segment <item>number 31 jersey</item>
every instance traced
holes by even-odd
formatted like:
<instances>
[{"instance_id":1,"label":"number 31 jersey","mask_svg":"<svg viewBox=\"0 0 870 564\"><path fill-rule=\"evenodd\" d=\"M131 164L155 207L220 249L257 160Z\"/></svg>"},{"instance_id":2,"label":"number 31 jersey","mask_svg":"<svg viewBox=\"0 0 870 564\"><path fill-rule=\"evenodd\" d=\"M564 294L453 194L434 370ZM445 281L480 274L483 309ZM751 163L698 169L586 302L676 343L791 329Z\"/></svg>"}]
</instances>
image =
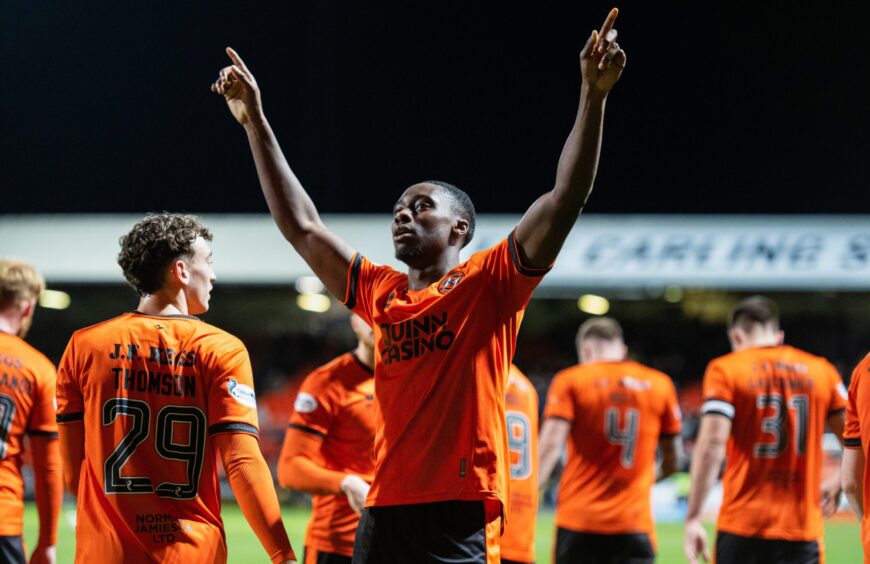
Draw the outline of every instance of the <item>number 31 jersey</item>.
<instances>
[{"instance_id":1,"label":"number 31 jersey","mask_svg":"<svg viewBox=\"0 0 870 564\"><path fill-rule=\"evenodd\" d=\"M561 418L572 423L568 443L568 460L559 485L556 520L559 527L575 531L608 534L645 533L655 542L655 533L650 504L650 492L655 476L655 453L661 436L679 434L681 427L681 417L675 389L669 377L661 372L632 361L618 362L595 362L574 366L557 374L548 393L545 417Z\"/></svg>"},{"instance_id":2,"label":"number 31 jersey","mask_svg":"<svg viewBox=\"0 0 870 564\"><path fill-rule=\"evenodd\" d=\"M846 391L835 368L826 360L789 346L749 348L712 360L705 373L702 413L723 415L733 420L726 453L726 468L722 478L724 495L717 526L719 530L737 535L797 541L819 540L824 532L820 504L820 486L822 455L822 439L827 419L832 413L845 409Z\"/></svg>"},{"instance_id":3,"label":"number 31 jersey","mask_svg":"<svg viewBox=\"0 0 870 564\"><path fill-rule=\"evenodd\" d=\"M225 332L189 316L150 316L133 312L76 332L70 340L59 367L57 391L59 424L84 420L85 450L77 497L76 562L222 562L226 560L225 536L220 515L220 494L215 451L208 437L220 432L258 433L256 407L249 356L242 342Z\"/></svg>"}]
</instances>

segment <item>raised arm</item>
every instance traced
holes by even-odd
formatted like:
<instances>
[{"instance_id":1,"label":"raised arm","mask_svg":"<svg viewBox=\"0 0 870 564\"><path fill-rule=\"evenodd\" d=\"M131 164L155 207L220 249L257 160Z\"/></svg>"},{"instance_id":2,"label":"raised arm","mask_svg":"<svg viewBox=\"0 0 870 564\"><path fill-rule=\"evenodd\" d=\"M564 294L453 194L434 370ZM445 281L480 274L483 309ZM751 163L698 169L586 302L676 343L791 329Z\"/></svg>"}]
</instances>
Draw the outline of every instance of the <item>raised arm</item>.
<instances>
[{"instance_id":1,"label":"raised arm","mask_svg":"<svg viewBox=\"0 0 870 564\"><path fill-rule=\"evenodd\" d=\"M564 146L559 160L554 188L536 200L521 219L516 230L516 240L525 263L531 267L547 267L554 261L591 192L596 173L602 137L604 111L607 94L619 78L626 63L626 55L616 42L616 31L613 27L619 10L614 8L607 17L600 31L593 31L580 55L582 82L579 107L573 128Z\"/></svg>"},{"instance_id":2,"label":"raised arm","mask_svg":"<svg viewBox=\"0 0 870 564\"><path fill-rule=\"evenodd\" d=\"M262 190L273 218L284 237L288 240L330 291L341 300L345 298L348 268L353 255L353 249L344 241L325 227L312 201L291 169L263 112L259 87L253 75L235 51L227 47L227 53L234 64L221 70L218 79L211 87L212 91L223 95L233 116L245 129L254 159Z\"/></svg>"}]
</instances>

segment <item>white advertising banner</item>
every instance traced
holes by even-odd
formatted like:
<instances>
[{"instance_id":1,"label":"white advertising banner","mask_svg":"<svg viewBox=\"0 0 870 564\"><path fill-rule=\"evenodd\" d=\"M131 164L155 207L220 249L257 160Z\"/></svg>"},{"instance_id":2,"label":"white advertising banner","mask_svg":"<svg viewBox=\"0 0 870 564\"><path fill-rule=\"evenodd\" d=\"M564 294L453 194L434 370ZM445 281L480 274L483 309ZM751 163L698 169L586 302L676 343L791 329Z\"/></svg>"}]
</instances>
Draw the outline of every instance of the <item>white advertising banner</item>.
<instances>
[{"instance_id":1,"label":"white advertising banner","mask_svg":"<svg viewBox=\"0 0 870 564\"><path fill-rule=\"evenodd\" d=\"M660 287L670 285L741 289L791 289L870 290L870 216L623 216L587 215L574 227L551 273L544 278L541 288L620 289ZM140 217L136 216L6 216L0 216L0 256L16 256L36 264L51 282L124 282L115 260L119 238ZM310 274L310 270L282 237L268 215L206 215L202 218L214 233L215 266L219 281L232 283L271 284L289 283L299 276ZM326 224L373 261L404 268L394 260L387 215L369 216L324 216ZM476 236L463 255L492 245L510 232L520 216L479 216Z\"/></svg>"}]
</instances>

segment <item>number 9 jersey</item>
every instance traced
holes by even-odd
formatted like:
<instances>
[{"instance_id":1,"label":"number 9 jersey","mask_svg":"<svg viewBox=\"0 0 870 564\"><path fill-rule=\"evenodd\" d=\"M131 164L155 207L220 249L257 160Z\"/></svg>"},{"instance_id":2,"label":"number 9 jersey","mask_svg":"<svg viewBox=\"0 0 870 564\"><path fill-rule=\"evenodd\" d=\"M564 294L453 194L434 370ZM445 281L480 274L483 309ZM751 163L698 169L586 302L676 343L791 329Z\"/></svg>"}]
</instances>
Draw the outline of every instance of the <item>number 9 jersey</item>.
<instances>
[{"instance_id":1,"label":"number 9 jersey","mask_svg":"<svg viewBox=\"0 0 870 564\"><path fill-rule=\"evenodd\" d=\"M735 535L794 541L820 541L823 533L820 493L823 433L829 416L846 408L846 391L835 368L826 360L789 346L747 348L718 358L710 363L705 374L702 413L723 415L733 421L726 453L726 467L722 478L724 494L716 529Z\"/></svg>"},{"instance_id":2,"label":"number 9 jersey","mask_svg":"<svg viewBox=\"0 0 870 564\"><path fill-rule=\"evenodd\" d=\"M223 432L259 433L249 356L240 340L191 316L151 316L133 312L76 332L71 339L60 364L57 387L57 422L63 424L84 421L85 451L77 493L76 562L226 562L226 542L220 514L220 488L216 468L217 456L209 436Z\"/></svg>"}]
</instances>

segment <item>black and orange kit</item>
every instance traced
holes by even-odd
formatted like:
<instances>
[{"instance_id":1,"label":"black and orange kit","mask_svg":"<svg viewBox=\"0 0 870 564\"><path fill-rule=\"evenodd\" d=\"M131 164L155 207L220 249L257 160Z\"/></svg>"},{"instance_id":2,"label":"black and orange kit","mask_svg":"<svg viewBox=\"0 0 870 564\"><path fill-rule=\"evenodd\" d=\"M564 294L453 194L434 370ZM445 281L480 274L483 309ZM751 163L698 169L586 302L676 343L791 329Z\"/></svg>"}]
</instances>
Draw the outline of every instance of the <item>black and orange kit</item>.
<instances>
[{"instance_id":1,"label":"black and orange kit","mask_svg":"<svg viewBox=\"0 0 870 564\"><path fill-rule=\"evenodd\" d=\"M467 504L481 508L479 535L473 540L491 561L498 561L499 519L508 503L509 457L505 418L505 385L523 313L534 289L548 269L530 269L521 263L513 234L489 249L476 253L425 289L409 290L407 275L355 255L349 268L346 304L373 328L375 339L375 387L376 401L375 473L357 536L355 562L422 561L434 541L425 538L424 531L411 525L418 509L407 506L425 504L432 506L432 527L462 525L462 519L441 518L441 509L462 511ZM464 547L446 545L437 549L443 554L462 554ZM407 531L387 539L387 527L408 527Z\"/></svg>"},{"instance_id":2,"label":"black and orange kit","mask_svg":"<svg viewBox=\"0 0 870 564\"><path fill-rule=\"evenodd\" d=\"M244 345L235 336L189 316L152 316L133 312L73 333L58 370L57 421L61 424L83 422L85 455L77 495L76 562L225 562L227 557L226 537L220 515L220 486L216 469L217 450L211 438L224 432L258 436L257 410L249 357ZM274 532L270 557L277 562L295 558L282 527Z\"/></svg>"}]
</instances>

